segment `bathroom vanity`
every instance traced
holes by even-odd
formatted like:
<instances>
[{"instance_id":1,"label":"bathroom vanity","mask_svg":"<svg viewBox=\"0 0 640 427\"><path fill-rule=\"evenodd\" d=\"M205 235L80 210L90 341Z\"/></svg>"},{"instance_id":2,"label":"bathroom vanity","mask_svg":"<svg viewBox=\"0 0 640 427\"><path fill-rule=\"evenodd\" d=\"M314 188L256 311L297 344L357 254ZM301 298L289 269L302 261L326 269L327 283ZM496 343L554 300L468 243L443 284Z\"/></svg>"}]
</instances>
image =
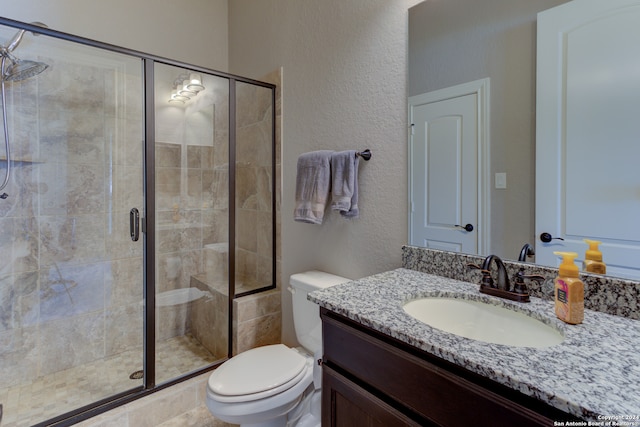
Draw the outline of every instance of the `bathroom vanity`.
<instances>
[{"instance_id":1,"label":"bathroom vanity","mask_svg":"<svg viewBox=\"0 0 640 427\"><path fill-rule=\"evenodd\" d=\"M323 370L323 419L333 426L379 425L383 426L406 425L487 426L491 425L528 426L551 426L554 420L567 420L573 417L541 402L516 392L377 332L322 308L323 331L325 351Z\"/></svg>"},{"instance_id":2,"label":"bathroom vanity","mask_svg":"<svg viewBox=\"0 0 640 427\"><path fill-rule=\"evenodd\" d=\"M638 321L587 310L584 324L574 326L562 324L553 315L553 303L535 298L527 304L504 301L487 296L478 297L478 285L405 269L398 269L313 293L309 298L321 306L324 345L323 368L323 425L378 425L382 426L405 425L480 426L487 425L548 426L561 422L582 420L603 422L603 417L620 416L633 420L640 415L640 358L634 344L640 341L640 325ZM517 347L477 341L432 328L404 312L402 306L408 301L426 296L470 299L485 298L502 306L512 305L557 327L564 337L560 344L542 348Z\"/></svg>"}]
</instances>

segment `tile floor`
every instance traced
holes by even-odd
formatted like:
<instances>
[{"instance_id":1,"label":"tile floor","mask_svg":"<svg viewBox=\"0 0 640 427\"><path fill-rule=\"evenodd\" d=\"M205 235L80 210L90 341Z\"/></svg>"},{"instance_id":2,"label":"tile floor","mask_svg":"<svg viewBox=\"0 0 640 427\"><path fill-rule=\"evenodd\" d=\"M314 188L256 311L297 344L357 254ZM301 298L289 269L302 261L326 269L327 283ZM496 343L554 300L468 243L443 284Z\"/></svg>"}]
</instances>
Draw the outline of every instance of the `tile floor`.
<instances>
[{"instance_id":1,"label":"tile floor","mask_svg":"<svg viewBox=\"0 0 640 427\"><path fill-rule=\"evenodd\" d=\"M143 379L133 380L128 377L135 371L142 369L142 351L129 351L114 357L45 376L31 382L7 389L0 389L0 402L3 406L3 414L2 427L26 427L118 393L140 386ZM190 335L180 337L176 337L157 344L156 373L156 384L160 383L215 362L215 358ZM196 425L208 426L209 424L188 424L202 416L201 411L196 411L185 420L185 426ZM166 426L179 425L170 423Z\"/></svg>"},{"instance_id":2,"label":"tile floor","mask_svg":"<svg viewBox=\"0 0 640 427\"><path fill-rule=\"evenodd\" d=\"M206 373L201 375L102 414L78 424L74 427L235 427L216 419L209 412L205 404L206 398L206 386L210 373Z\"/></svg>"}]
</instances>

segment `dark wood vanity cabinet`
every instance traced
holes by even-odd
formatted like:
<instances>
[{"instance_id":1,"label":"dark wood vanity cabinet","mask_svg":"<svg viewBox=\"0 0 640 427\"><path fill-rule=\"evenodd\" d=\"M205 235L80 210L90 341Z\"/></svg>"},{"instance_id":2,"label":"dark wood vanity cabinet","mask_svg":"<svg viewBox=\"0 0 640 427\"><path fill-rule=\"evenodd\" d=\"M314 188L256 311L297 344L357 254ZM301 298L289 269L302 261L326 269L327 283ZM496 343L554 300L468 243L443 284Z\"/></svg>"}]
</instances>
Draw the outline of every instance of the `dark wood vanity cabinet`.
<instances>
[{"instance_id":1,"label":"dark wood vanity cabinet","mask_svg":"<svg viewBox=\"0 0 640 427\"><path fill-rule=\"evenodd\" d=\"M555 421L576 420L571 416L537 400L510 389L413 347L322 308L324 354L323 358L322 425L339 427L378 426L513 426L517 427L538 426L553 426Z\"/></svg>"}]
</instances>

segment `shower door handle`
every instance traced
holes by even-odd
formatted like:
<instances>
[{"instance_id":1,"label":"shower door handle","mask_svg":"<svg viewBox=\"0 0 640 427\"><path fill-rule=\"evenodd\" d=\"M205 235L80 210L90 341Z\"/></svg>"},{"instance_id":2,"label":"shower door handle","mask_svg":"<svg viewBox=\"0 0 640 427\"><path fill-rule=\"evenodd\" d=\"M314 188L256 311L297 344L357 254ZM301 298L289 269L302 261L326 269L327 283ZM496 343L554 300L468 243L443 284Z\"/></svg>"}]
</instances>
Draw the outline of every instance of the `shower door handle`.
<instances>
[{"instance_id":1,"label":"shower door handle","mask_svg":"<svg viewBox=\"0 0 640 427\"><path fill-rule=\"evenodd\" d=\"M130 211L130 232L131 238L134 242L139 240L139 231L140 233L139 227L140 217L139 212L137 208L132 208Z\"/></svg>"}]
</instances>

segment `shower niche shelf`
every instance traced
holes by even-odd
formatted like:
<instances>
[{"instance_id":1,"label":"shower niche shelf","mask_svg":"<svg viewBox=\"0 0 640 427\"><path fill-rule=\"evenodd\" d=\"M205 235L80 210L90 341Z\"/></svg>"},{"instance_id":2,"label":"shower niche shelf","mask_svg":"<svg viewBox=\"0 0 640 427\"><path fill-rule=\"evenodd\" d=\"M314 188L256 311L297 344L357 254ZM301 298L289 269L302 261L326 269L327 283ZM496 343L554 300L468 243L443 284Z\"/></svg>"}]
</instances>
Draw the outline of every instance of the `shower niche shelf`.
<instances>
[{"instance_id":1,"label":"shower niche shelf","mask_svg":"<svg viewBox=\"0 0 640 427\"><path fill-rule=\"evenodd\" d=\"M19 164L19 163L26 164L38 164L45 163L45 161L43 160L30 158L28 157L21 157L19 158L13 158L10 160L14 163ZM5 162L7 161L6 156L0 156L0 161Z\"/></svg>"}]
</instances>

